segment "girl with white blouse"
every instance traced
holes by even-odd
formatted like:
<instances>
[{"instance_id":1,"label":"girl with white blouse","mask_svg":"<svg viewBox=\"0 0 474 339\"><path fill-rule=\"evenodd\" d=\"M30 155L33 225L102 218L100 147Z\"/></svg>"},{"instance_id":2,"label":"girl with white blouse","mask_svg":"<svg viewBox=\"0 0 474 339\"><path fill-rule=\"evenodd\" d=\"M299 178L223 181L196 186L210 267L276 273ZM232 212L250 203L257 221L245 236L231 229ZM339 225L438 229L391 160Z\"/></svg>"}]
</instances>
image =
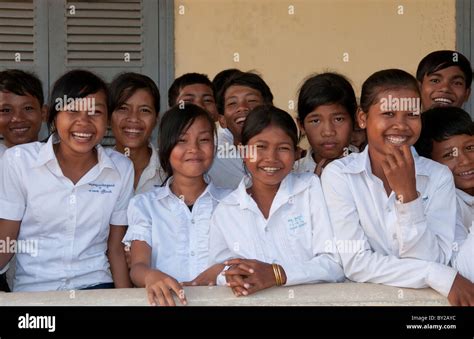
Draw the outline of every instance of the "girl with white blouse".
<instances>
[{"instance_id":1,"label":"girl with white blouse","mask_svg":"<svg viewBox=\"0 0 474 339\"><path fill-rule=\"evenodd\" d=\"M410 148L417 140L421 132L420 97L417 80L403 70L391 69L374 73L362 84L361 109L358 113L359 126L367 130L368 145L362 153L336 160L327 166L322 176L323 190L337 241L343 244L357 242L361 245L356 249L344 245L340 252L346 276L353 281L378 283L401 287L416 288L431 287L448 298L452 304L474 304L474 285L447 265L451 259L456 220L456 198L453 178L448 168L431 160L419 156Z\"/></svg>"},{"instance_id":2,"label":"girl with white blouse","mask_svg":"<svg viewBox=\"0 0 474 339\"><path fill-rule=\"evenodd\" d=\"M16 271L12 291L40 291L94 288L131 287L121 240L124 236L127 223L127 207L133 192L133 168L129 159L115 151L104 148L99 144L105 133L108 119L107 87L103 81L91 72L80 70L73 70L60 77L53 86L49 105L48 124L52 133L46 143L36 142L12 147L5 152L0 171L0 239L7 242L15 241L23 246L16 254ZM0 253L0 268L6 264L13 253Z\"/></svg>"},{"instance_id":3,"label":"girl with white blouse","mask_svg":"<svg viewBox=\"0 0 474 339\"><path fill-rule=\"evenodd\" d=\"M131 242L131 278L136 286L146 288L150 305L174 306L173 293L177 295L181 303L187 304L182 285L215 285L217 274L223 269L223 265L209 265L209 230L211 216L220 199L229 192L216 187L207 180L206 174L212 163L214 155L214 146L215 124L205 110L193 104L187 104L183 106L175 106L165 113L160 125L159 144L159 156L162 168L169 174L162 187L136 196L131 200L128 210L129 227L123 242L127 243Z\"/></svg>"},{"instance_id":4,"label":"girl with white blouse","mask_svg":"<svg viewBox=\"0 0 474 339\"><path fill-rule=\"evenodd\" d=\"M236 190L221 201L213 215L210 236L210 258L213 263L226 263L226 268L217 283L231 287L236 296L247 295L272 286L342 281L344 276L339 257L333 243L333 235L319 179L313 173L291 174L297 147L297 129L293 118L286 112L272 106L260 106L249 112L242 131L242 143L246 148L254 147L257 152L245 152L257 156L244 158L246 168L251 178L244 178Z\"/></svg>"}]
</instances>

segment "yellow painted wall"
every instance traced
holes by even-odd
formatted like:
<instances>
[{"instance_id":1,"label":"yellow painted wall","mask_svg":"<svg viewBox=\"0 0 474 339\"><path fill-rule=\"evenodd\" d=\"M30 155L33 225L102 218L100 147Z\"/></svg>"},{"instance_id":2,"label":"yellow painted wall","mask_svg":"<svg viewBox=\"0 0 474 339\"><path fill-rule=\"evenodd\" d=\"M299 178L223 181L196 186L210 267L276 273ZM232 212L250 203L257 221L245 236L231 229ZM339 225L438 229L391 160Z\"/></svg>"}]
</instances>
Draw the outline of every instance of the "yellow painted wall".
<instances>
[{"instance_id":1,"label":"yellow painted wall","mask_svg":"<svg viewBox=\"0 0 474 339\"><path fill-rule=\"evenodd\" d=\"M363 81L373 72L386 68L402 68L414 74L418 63L423 56L436 49L455 49L455 0L257 0L175 0L175 56L176 76L193 71L205 73L212 77L222 69L234 67L243 70L257 70L270 86L275 97L275 104L293 113L288 107L288 100L296 100L296 92L303 79L313 72L336 71L346 75L352 80L358 97ZM234 62L234 53L239 53L239 62ZM343 61L344 53L348 53L349 61ZM294 8L294 14L289 13Z\"/></svg>"}]
</instances>

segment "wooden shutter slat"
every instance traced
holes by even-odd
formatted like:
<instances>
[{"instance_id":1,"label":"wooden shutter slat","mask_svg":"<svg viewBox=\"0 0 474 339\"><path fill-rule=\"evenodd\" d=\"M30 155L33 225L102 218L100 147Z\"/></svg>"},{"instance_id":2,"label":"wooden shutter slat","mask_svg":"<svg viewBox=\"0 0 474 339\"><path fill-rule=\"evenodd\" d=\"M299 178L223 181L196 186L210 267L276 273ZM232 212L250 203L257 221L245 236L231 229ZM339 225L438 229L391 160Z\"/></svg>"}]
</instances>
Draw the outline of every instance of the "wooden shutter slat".
<instances>
[{"instance_id":1,"label":"wooden shutter slat","mask_svg":"<svg viewBox=\"0 0 474 339\"><path fill-rule=\"evenodd\" d=\"M139 19L115 19L93 18L81 18L70 17L68 20L68 26L70 27L74 26L81 27L103 26L110 27L136 27L140 28L142 24Z\"/></svg>"},{"instance_id":2,"label":"wooden shutter slat","mask_svg":"<svg viewBox=\"0 0 474 339\"><path fill-rule=\"evenodd\" d=\"M129 51L141 51L141 46L138 44L127 44L122 42L121 44L85 44L77 43L68 45L68 51Z\"/></svg>"},{"instance_id":3,"label":"wooden shutter slat","mask_svg":"<svg viewBox=\"0 0 474 339\"><path fill-rule=\"evenodd\" d=\"M90 9L99 11L118 10L128 11L137 10L141 10L141 4L139 1L122 3L118 2L112 2L98 1L96 2L67 2L67 8L69 9L71 5L76 7L75 8L76 13L84 9Z\"/></svg>"}]
</instances>

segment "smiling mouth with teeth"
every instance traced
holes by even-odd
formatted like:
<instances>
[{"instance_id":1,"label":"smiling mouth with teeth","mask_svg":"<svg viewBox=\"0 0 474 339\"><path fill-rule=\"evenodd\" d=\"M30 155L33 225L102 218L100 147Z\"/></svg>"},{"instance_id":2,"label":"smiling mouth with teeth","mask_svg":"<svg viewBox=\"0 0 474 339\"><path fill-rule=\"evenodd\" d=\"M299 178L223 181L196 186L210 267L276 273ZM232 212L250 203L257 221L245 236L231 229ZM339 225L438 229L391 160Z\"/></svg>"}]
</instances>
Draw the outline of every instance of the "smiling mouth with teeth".
<instances>
[{"instance_id":1,"label":"smiling mouth with teeth","mask_svg":"<svg viewBox=\"0 0 474 339\"><path fill-rule=\"evenodd\" d=\"M242 117L240 118L239 118L235 120L236 124L242 124L246 121L246 117Z\"/></svg>"},{"instance_id":2,"label":"smiling mouth with teeth","mask_svg":"<svg viewBox=\"0 0 474 339\"><path fill-rule=\"evenodd\" d=\"M84 133L74 132L72 134L74 138L83 140L87 140L91 139L91 138L93 134L91 133Z\"/></svg>"},{"instance_id":3,"label":"smiling mouth with teeth","mask_svg":"<svg viewBox=\"0 0 474 339\"><path fill-rule=\"evenodd\" d=\"M29 130L31 128L27 127L23 127L25 128L11 128L10 130L17 133L23 133Z\"/></svg>"},{"instance_id":4,"label":"smiling mouth with teeth","mask_svg":"<svg viewBox=\"0 0 474 339\"><path fill-rule=\"evenodd\" d=\"M386 139L392 144L396 145L400 145L404 144L407 140L408 139L407 137L397 136L387 136Z\"/></svg>"},{"instance_id":5,"label":"smiling mouth with teeth","mask_svg":"<svg viewBox=\"0 0 474 339\"><path fill-rule=\"evenodd\" d=\"M457 176L462 177L469 176L474 174L474 169L473 169L466 171L456 174Z\"/></svg>"},{"instance_id":6,"label":"smiling mouth with teeth","mask_svg":"<svg viewBox=\"0 0 474 339\"><path fill-rule=\"evenodd\" d=\"M262 169L266 172L270 173L274 173L278 171L279 169L280 171L280 168L272 167L263 167Z\"/></svg>"},{"instance_id":7,"label":"smiling mouth with teeth","mask_svg":"<svg viewBox=\"0 0 474 339\"><path fill-rule=\"evenodd\" d=\"M125 127L124 132L128 133L139 134L143 132L143 131L139 129L126 128Z\"/></svg>"},{"instance_id":8,"label":"smiling mouth with teeth","mask_svg":"<svg viewBox=\"0 0 474 339\"><path fill-rule=\"evenodd\" d=\"M453 102L453 100L446 98L436 98L432 100L435 102L441 104L446 104L451 105Z\"/></svg>"}]
</instances>

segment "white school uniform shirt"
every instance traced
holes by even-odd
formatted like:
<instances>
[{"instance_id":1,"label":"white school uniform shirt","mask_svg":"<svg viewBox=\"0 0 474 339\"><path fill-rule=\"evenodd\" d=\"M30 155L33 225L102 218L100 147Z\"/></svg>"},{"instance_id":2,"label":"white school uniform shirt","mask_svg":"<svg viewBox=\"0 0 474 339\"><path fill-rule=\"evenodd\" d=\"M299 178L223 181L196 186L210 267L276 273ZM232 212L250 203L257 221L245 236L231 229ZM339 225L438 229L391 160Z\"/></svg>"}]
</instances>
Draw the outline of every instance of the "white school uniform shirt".
<instances>
[{"instance_id":1,"label":"white school uniform shirt","mask_svg":"<svg viewBox=\"0 0 474 339\"><path fill-rule=\"evenodd\" d=\"M220 187L233 190L237 188L242 179L246 176L246 172L244 166L243 159L239 157L229 158L225 158L219 157L220 152L216 152L213 163L208 173L213 183L218 187ZM227 146L231 148L235 146L232 144L227 145ZM225 147L226 145L218 145L218 147Z\"/></svg>"},{"instance_id":2,"label":"white school uniform shirt","mask_svg":"<svg viewBox=\"0 0 474 339\"><path fill-rule=\"evenodd\" d=\"M148 146L152 151L151 157L147 167L143 170L136 188L135 189L135 194L144 193L151 190L161 186L167 175L161 167L158 155L157 149L150 143Z\"/></svg>"},{"instance_id":3,"label":"white school uniform shirt","mask_svg":"<svg viewBox=\"0 0 474 339\"><path fill-rule=\"evenodd\" d=\"M314 174L317 166L317 164L314 160L314 152L311 148L307 150L305 157L302 158L296 161L293 167L293 172L298 173L304 173L308 172ZM359 152L358 148L352 145L349 145L348 148L350 153L359 153Z\"/></svg>"},{"instance_id":4,"label":"white school uniform shirt","mask_svg":"<svg viewBox=\"0 0 474 339\"><path fill-rule=\"evenodd\" d=\"M221 127L221 126L218 121L216 124L217 138L217 145L222 145L226 143L232 144L234 143L234 139L232 134L230 130L226 128Z\"/></svg>"},{"instance_id":5,"label":"white school uniform shirt","mask_svg":"<svg viewBox=\"0 0 474 339\"><path fill-rule=\"evenodd\" d=\"M420 194L418 198L408 203L403 204L398 202L393 191L388 198L381 180L372 173L367 146L362 153L354 154L331 162L322 173L322 185L335 235L338 242L342 244L357 243L356 250L339 250L346 276L353 281L378 283L400 287L417 288L431 287L446 296L449 292L457 271L447 266L451 256L451 249L454 238L456 205L454 183L450 170L445 166L414 154L417 190Z\"/></svg>"},{"instance_id":6,"label":"white school uniform shirt","mask_svg":"<svg viewBox=\"0 0 474 339\"><path fill-rule=\"evenodd\" d=\"M4 153L8 148L2 143L0 143L0 156L1 158Z\"/></svg>"},{"instance_id":7,"label":"white school uniform shirt","mask_svg":"<svg viewBox=\"0 0 474 339\"><path fill-rule=\"evenodd\" d=\"M16 273L13 286L13 291L38 291L78 289L101 283L113 282L106 253L110 225L127 225L127 205L133 193L133 166L130 160L116 151L97 146L98 163L75 184L64 176L54 153L53 144L57 142L57 136L53 135L46 143L37 142L16 146L4 153L0 186L0 218L21 221L18 239L26 244L36 242L36 248L25 253L16 253Z\"/></svg>"},{"instance_id":8,"label":"white school uniform shirt","mask_svg":"<svg viewBox=\"0 0 474 339\"><path fill-rule=\"evenodd\" d=\"M333 239L333 235L319 180L315 175L308 173L298 175L291 173L284 178L272 203L268 219L265 218L252 197L246 191L247 177L242 181L236 190L222 200L214 212L211 223L210 240L210 257L211 263L223 263L226 259L237 258L255 259L267 263L276 263L282 266L287 276L287 285L291 285L321 282L338 282L344 280L344 275L338 254L330 244ZM219 274L217 283L221 285L225 284L225 278Z\"/></svg>"},{"instance_id":9,"label":"white school uniform shirt","mask_svg":"<svg viewBox=\"0 0 474 339\"><path fill-rule=\"evenodd\" d=\"M457 204L457 214L458 222L456 226L455 241L451 265L458 270L461 275L473 282L474 282L474 197L456 188Z\"/></svg>"},{"instance_id":10,"label":"white school uniform shirt","mask_svg":"<svg viewBox=\"0 0 474 339\"><path fill-rule=\"evenodd\" d=\"M171 190L169 185L173 179L172 176L164 186L143 194L139 194L132 199L128 208L129 227L122 243L129 245L134 240L144 241L152 248L151 267L159 270L173 277L180 282L191 281L209 267L209 232L211 215L220 200L231 191L220 189L209 183L205 190L194 203L191 212L185 202L175 195Z\"/></svg>"},{"instance_id":11,"label":"white school uniform shirt","mask_svg":"<svg viewBox=\"0 0 474 339\"><path fill-rule=\"evenodd\" d=\"M4 153L7 149L7 147L2 143L0 143L0 176L1 174L1 165L2 161L1 159ZM5 273L8 269L9 268L9 264L7 262L7 265L3 267L5 268L0 269L0 274L1 274Z\"/></svg>"}]
</instances>

